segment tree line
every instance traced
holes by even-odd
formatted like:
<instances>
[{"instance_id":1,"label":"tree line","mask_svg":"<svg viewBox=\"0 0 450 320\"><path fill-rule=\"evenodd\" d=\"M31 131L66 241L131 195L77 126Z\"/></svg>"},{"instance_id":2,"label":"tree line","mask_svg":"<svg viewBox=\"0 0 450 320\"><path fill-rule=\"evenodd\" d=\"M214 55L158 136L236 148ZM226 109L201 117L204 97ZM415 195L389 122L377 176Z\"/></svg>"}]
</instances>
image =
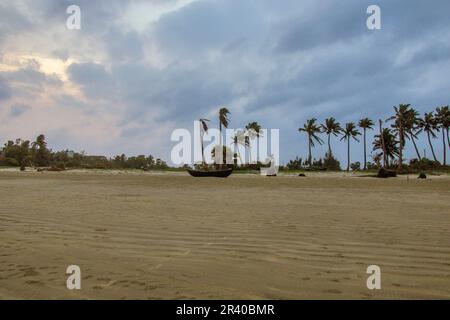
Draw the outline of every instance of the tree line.
<instances>
[{"instance_id":1,"label":"tree line","mask_svg":"<svg viewBox=\"0 0 450 320\"><path fill-rule=\"evenodd\" d=\"M128 157L124 154L118 155L112 158L101 156L96 156L86 155L85 152L75 152L71 150L53 151L47 147L45 136L41 134L32 143L28 140L16 139L15 141L10 140L5 143L0 153L0 165L7 166L19 167L23 169L30 166L39 168L46 167L53 167L63 170L68 168L105 169L142 169L146 170L157 169L165 169L169 167L164 161L151 155L148 156L142 155Z\"/></svg>"},{"instance_id":2,"label":"tree line","mask_svg":"<svg viewBox=\"0 0 450 320\"><path fill-rule=\"evenodd\" d=\"M319 124L315 118L309 119L298 131L306 133L308 141L308 159L304 162L298 157L288 163L287 167L291 169L295 168L321 166L328 167L327 163L339 167L339 163L333 156L331 144L331 136L338 137L347 144L347 171L360 169L359 162L351 164L350 155L351 140L359 141L359 136L363 136L364 150L364 170L376 167L395 168L402 171L405 166L403 158L406 141L410 141L415 150L417 158L410 160L409 165L418 168L447 166L447 150L450 146L449 130L450 122L450 111L449 106L438 107L433 111L424 113L423 117L409 104L402 104L393 107L395 113L387 119L378 121L378 132L372 142L372 151L376 153L372 156L374 163L367 161L367 131L376 129L376 124L372 119L366 118L360 119L358 123L352 122L347 123L343 126L332 117L325 119L324 124ZM419 134L425 134L434 159L428 159L421 155L416 144ZM312 149L317 145L325 144L320 135L324 133L327 137L328 151L323 159L312 161ZM438 161L432 141L440 132L442 139L443 159L442 163Z\"/></svg>"},{"instance_id":3,"label":"tree line","mask_svg":"<svg viewBox=\"0 0 450 320\"><path fill-rule=\"evenodd\" d=\"M361 169L360 162L351 163L350 155L351 141L359 141L361 135L364 144L363 165L363 170L383 167L401 170L405 167L403 155L407 140L413 145L417 158L409 160L409 166L416 169L438 168L447 167L447 151L450 147L449 127L450 123L450 110L449 106L438 107L430 112L425 112L423 116L408 104L402 104L393 107L394 114L385 120L379 119L377 124L373 119L363 118L356 122L349 122L342 126L334 117L326 118L322 124L318 123L316 118L308 119L299 132L306 133L308 144L308 158L304 160L298 157L279 169L301 169L305 167L336 170L340 170L340 163L333 155L331 140L333 136L346 143L347 151L347 171ZM32 142L20 139L7 141L0 151L0 165L20 167L23 169L28 166L39 167L106 169L165 169L169 168L165 161L151 156L140 155L129 157L123 154L110 158L103 156L90 156L82 152L77 152L66 150L55 152L48 148L45 136L41 134ZM250 152L251 140L261 137L261 125L256 122L251 122L245 128L252 135L247 135L243 132L236 132L232 145L237 146L242 145ZM433 159L428 159L420 154L416 142L420 134L425 134ZM321 138L322 134L326 135L328 150L323 159L312 159L312 150L317 144L321 145L325 143ZM222 127L228 128L230 112L225 107L219 110L219 128L222 133ZM432 140L437 138L440 133L442 140L443 158L441 163L437 158ZM368 130L378 130L372 142L372 162L368 160L368 150L367 134ZM202 154L203 156L203 136L208 130L208 119L200 119L201 126ZM233 155L236 169L256 168L262 164L238 166L235 161L242 156L238 152ZM224 147L225 155L228 147Z\"/></svg>"}]
</instances>

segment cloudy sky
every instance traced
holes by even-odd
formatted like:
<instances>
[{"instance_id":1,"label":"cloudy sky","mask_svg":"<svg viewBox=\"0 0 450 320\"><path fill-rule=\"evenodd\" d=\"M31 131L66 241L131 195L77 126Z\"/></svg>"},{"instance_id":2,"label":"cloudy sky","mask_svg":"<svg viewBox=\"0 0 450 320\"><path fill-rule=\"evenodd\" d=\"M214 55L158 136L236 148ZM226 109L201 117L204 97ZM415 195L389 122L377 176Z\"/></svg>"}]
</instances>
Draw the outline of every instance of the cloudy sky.
<instances>
[{"instance_id":1,"label":"cloudy sky","mask_svg":"<svg viewBox=\"0 0 450 320\"><path fill-rule=\"evenodd\" d=\"M422 113L450 103L450 0L335 1L331 0L153 0L142 1L103 0L3 0L0 4L0 141L15 138L31 138L44 132L52 149L84 150L91 154L152 154L169 160L171 147L170 134L174 128L192 128L192 121L201 117L214 119L219 106L225 105L231 110L231 127L238 128L251 121L257 121L267 128L279 128L282 163L298 155L305 158L307 153L306 137L297 131L307 118L316 117L321 123L325 117L333 116L343 123L357 120L366 116L376 119L388 117L394 105L409 103ZM366 26L367 8L371 4L380 5L382 15L382 30L368 30ZM66 26L66 9L71 3L81 7L81 30L68 30ZM335 139L333 145L341 161L345 165L345 144ZM352 159L362 161L362 144L353 144ZM443 149L439 140L434 140L436 151L440 157ZM314 157L323 156L326 146L314 150ZM407 145L406 157L414 156L413 148ZM419 148L428 148L423 138Z\"/></svg>"}]
</instances>

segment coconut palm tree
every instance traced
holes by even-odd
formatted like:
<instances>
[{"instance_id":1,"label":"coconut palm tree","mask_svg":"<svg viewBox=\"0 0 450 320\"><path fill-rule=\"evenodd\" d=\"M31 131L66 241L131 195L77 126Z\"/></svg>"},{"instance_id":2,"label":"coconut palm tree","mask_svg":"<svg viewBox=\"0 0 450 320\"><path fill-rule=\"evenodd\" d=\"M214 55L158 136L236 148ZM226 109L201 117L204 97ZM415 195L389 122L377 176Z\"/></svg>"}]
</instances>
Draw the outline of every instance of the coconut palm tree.
<instances>
[{"instance_id":1,"label":"coconut palm tree","mask_svg":"<svg viewBox=\"0 0 450 320\"><path fill-rule=\"evenodd\" d=\"M402 171L403 157L403 149L405 145L405 126L406 128L408 123L408 119L410 116L410 104L399 104L399 106L394 106L395 115L387 119L387 121L394 120L394 122L391 126L397 134L399 139L399 160L398 167L399 171Z\"/></svg>"},{"instance_id":2,"label":"coconut palm tree","mask_svg":"<svg viewBox=\"0 0 450 320\"><path fill-rule=\"evenodd\" d=\"M308 136L308 148L309 150L308 161L310 168L312 164L312 152L311 148L315 146L315 142L319 143L320 145L323 144L323 141L317 134L321 132L320 125L319 127L316 123L317 119L313 118L308 120L307 121L304 125L303 128L298 128L299 132L305 132Z\"/></svg>"},{"instance_id":3,"label":"coconut palm tree","mask_svg":"<svg viewBox=\"0 0 450 320\"><path fill-rule=\"evenodd\" d=\"M31 144L32 154L33 163L37 166L46 166L49 164L50 158L50 150L47 149L47 144L45 136L41 133L36 139L36 141Z\"/></svg>"},{"instance_id":4,"label":"coconut palm tree","mask_svg":"<svg viewBox=\"0 0 450 320\"><path fill-rule=\"evenodd\" d=\"M222 126L225 128L228 128L229 122L229 120L228 115L230 114L229 110L225 107L222 107L219 111L219 126L220 138L219 145L221 146L223 145ZM221 165L224 163L220 164Z\"/></svg>"},{"instance_id":5,"label":"coconut palm tree","mask_svg":"<svg viewBox=\"0 0 450 320\"><path fill-rule=\"evenodd\" d=\"M211 120L201 118L200 120L199 118L200 126L200 140L201 144L202 160L202 164L205 165L206 163L205 159L204 152L203 138L204 134L208 132L208 122Z\"/></svg>"},{"instance_id":6,"label":"coconut palm tree","mask_svg":"<svg viewBox=\"0 0 450 320\"><path fill-rule=\"evenodd\" d=\"M229 122L229 120L228 115L230 114L229 110L225 107L222 107L219 111L219 123L220 139L220 143L222 146L222 125L224 128L228 128Z\"/></svg>"},{"instance_id":7,"label":"coconut palm tree","mask_svg":"<svg viewBox=\"0 0 450 320\"><path fill-rule=\"evenodd\" d=\"M216 156L216 154L217 152L219 157L220 153L222 149L222 156L221 154L223 161L227 164L231 164L233 156L233 154L232 150L228 147L224 145L215 145L213 149L212 147L211 153L211 157L217 161ZM220 166L221 168L223 165L223 163L218 165L216 161L215 164Z\"/></svg>"},{"instance_id":8,"label":"coconut palm tree","mask_svg":"<svg viewBox=\"0 0 450 320\"><path fill-rule=\"evenodd\" d=\"M440 107L436 108L436 120L438 127L442 132L443 152L443 165L446 166L446 149L447 149L445 137L445 132L447 129L447 138L448 136L448 129L450 124L449 106L442 106L444 107Z\"/></svg>"},{"instance_id":9,"label":"coconut palm tree","mask_svg":"<svg viewBox=\"0 0 450 320\"><path fill-rule=\"evenodd\" d=\"M378 167L381 167L381 154L374 154L376 155L371 155L372 158L375 163Z\"/></svg>"},{"instance_id":10,"label":"coconut palm tree","mask_svg":"<svg viewBox=\"0 0 450 320\"><path fill-rule=\"evenodd\" d=\"M449 134L450 122L450 108L447 104L447 106L443 107L445 114L446 114L444 122L444 126L446 130L447 140L449 148L450 148L450 138Z\"/></svg>"},{"instance_id":11,"label":"coconut palm tree","mask_svg":"<svg viewBox=\"0 0 450 320\"><path fill-rule=\"evenodd\" d=\"M383 120L379 119L378 122L379 120L379 143L382 151L383 159L383 168L387 167L387 162L388 162L386 149L385 147L383 129ZM374 140L373 145L375 142Z\"/></svg>"},{"instance_id":12,"label":"coconut palm tree","mask_svg":"<svg viewBox=\"0 0 450 320\"><path fill-rule=\"evenodd\" d=\"M368 169L367 168L367 161L366 134L366 130L369 129L373 130L374 123L371 119L367 118L364 118L360 120L359 119L358 126L363 129L364 150L364 170Z\"/></svg>"},{"instance_id":13,"label":"coconut palm tree","mask_svg":"<svg viewBox=\"0 0 450 320\"><path fill-rule=\"evenodd\" d=\"M444 122L444 126L446 130L447 140L449 148L450 148L450 138L449 134L450 122L450 108L447 104L447 106L441 108L445 111L443 111L445 114Z\"/></svg>"},{"instance_id":14,"label":"coconut palm tree","mask_svg":"<svg viewBox=\"0 0 450 320\"><path fill-rule=\"evenodd\" d=\"M413 144L415 150L419 160L421 160L422 159L419 151L418 150L415 140L418 139L418 118L419 114L415 109L411 108L410 108L406 118L404 129L405 133L405 137L410 140Z\"/></svg>"},{"instance_id":15,"label":"coconut palm tree","mask_svg":"<svg viewBox=\"0 0 450 320\"><path fill-rule=\"evenodd\" d=\"M335 118L331 117L326 119L325 118L325 123L321 125L322 132L326 134L327 135L328 143L328 156L331 157L332 155L331 144L331 140L330 142L331 135L337 136L341 133L342 129L339 122L336 122Z\"/></svg>"},{"instance_id":16,"label":"coconut palm tree","mask_svg":"<svg viewBox=\"0 0 450 320\"><path fill-rule=\"evenodd\" d=\"M424 113L424 118L419 119L418 122L418 127L421 129L417 132L419 133L423 131L427 134L427 138L431 149L434 160L437 162L437 160L431 140L431 138L435 138L437 137L435 133L436 130L438 129L436 120L432 112L428 113Z\"/></svg>"},{"instance_id":17,"label":"coconut palm tree","mask_svg":"<svg viewBox=\"0 0 450 320\"><path fill-rule=\"evenodd\" d=\"M261 131L262 129L261 124L260 126L258 122L250 122L252 123L248 123L245 128L249 131L253 130L255 134L255 135L258 139L262 133Z\"/></svg>"},{"instance_id":18,"label":"coconut palm tree","mask_svg":"<svg viewBox=\"0 0 450 320\"><path fill-rule=\"evenodd\" d=\"M343 138L342 136L341 141L343 140L347 140L347 151L348 159L347 172L351 171L350 170L350 142L352 138L357 141L360 142L357 138L358 135L361 135L359 131L356 128L355 124L353 122L347 123L342 132L343 134Z\"/></svg>"},{"instance_id":19,"label":"coconut palm tree","mask_svg":"<svg viewBox=\"0 0 450 320\"><path fill-rule=\"evenodd\" d=\"M249 151L249 156L251 162L251 140L256 139L258 143L258 139L262 136L262 129L261 124L260 126L258 122L251 122L246 125L247 134L245 138L246 139L245 144Z\"/></svg>"},{"instance_id":20,"label":"coconut palm tree","mask_svg":"<svg viewBox=\"0 0 450 320\"><path fill-rule=\"evenodd\" d=\"M243 148L247 148L251 145L249 145L249 141L247 138L247 136L243 130L237 130L234 135L232 145L234 145L235 148L237 148L237 154L239 158L241 164L243 163L239 149L240 144L241 145L245 147Z\"/></svg>"},{"instance_id":21,"label":"coconut palm tree","mask_svg":"<svg viewBox=\"0 0 450 320\"><path fill-rule=\"evenodd\" d=\"M396 139L395 135L391 129L387 128L382 128L382 134L376 134L373 143L373 151L380 150L386 162L386 167L389 167L389 158L393 159L399 155L399 149L398 145L399 143Z\"/></svg>"}]
</instances>

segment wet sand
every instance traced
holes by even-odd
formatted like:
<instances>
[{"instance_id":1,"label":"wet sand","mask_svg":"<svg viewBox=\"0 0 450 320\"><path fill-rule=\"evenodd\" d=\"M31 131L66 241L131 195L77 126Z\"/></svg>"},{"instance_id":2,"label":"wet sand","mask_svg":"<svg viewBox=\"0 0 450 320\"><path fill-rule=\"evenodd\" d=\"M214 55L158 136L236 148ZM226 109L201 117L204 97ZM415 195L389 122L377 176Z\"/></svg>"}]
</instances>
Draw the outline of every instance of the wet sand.
<instances>
[{"instance_id":1,"label":"wet sand","mask_svg":"<svg viewBox=\"0 0 450 320\"><path fill-rule=\"evenodd\" d=\"M426 180L394 178L388 180L345 176L341 174L267 178L254 175L234 175L227 179L196 179L183 174L111 174L99 172L25 173L0 171L0 299L307 299L363 299L450 298L450 176L432 176ZM366 288L366 268L373 264L380 266L382 274L382 290L371 291ZM66 268L70 265L79 265L82 273L82 290L69 291L66 287Z\"/></svg>"}]
</instances>

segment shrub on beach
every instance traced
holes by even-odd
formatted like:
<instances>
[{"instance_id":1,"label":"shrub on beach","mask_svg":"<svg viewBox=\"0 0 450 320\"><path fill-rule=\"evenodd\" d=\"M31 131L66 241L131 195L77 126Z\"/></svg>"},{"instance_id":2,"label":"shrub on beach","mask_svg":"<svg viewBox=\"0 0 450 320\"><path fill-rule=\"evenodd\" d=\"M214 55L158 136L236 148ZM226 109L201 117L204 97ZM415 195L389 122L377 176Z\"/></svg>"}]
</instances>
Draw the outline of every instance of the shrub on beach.
<instances>
[{"instance_id":1,"label":"shrub on beach","mask_svg":"<svg viewBox=\"0 0 450 320\"><path fill-rule=\"evenodd\" d=\"M424 172L420 172L419 177L418 175L418 179L426 179L427 177L425 173Z\"/></svg>"},{"instance_id":2,"label":"shrub on beach","mask_svg":"<svg viewBox=\"0 0 450 320\"><path fill-rule=\"evenodd\" d=\"M291 160L286 164L286 168L289 170L297 170L302 169L302 158L299 158L298 156L293 160Z\"/></svg>"},{"instance_id":3,"label":"shrub on beach","mask_svg":"<svg viewBox=\"0 0 450 320\"><path fill-rule=\"evenodd\" d=\"M6 158L5 160L5 164L6 166L10 166L19 167L20 165L19 161L17 159L11 158Z\"/></svg>"},{"instance_id":4,"label":"shrub on beach","mask_svg":"<svg viewBox=\"0 0 450 320\"><path fill-rule=\"evenodd\" d=\"M351 163L350 166L351 170L354 171L360 170L361 167L361 163L359 162L353 162L355 163Z\"/></svg>"},{"instance_id":5,"label":"shrub on beach","mask_svg":"<svg viewBox=\"0 0 450 320\"><path fill-rule=\"evenodd\" d=\"M422 158L421 160L417 159L411 159L409 163L409 168L413 170L424 170L437 169L441 167L441 165L438 161L434 161L426 158Z\"/></svg>"},{"instance_id":6,"label":"shrub on beach","mask_svg":"<svg viewBox=\"0 0 450 320\"><path fill-rule=\"evenodd\" d=\"M323 162L323 166L328 170L335 171L339 171L341 170L340 163L332 154L329 154L328 151L325 155L324 161Z\"/></svg>"},{"instance_id":7,"label":"shrub on beach","mask_svg":"<svg viewBox=\"0 0 450 320\"><path fill-rule=\"evenodd\" d=\"M367 169L370 170L376 170L380 169L381 166L379 164L370 162L367 162Z\"/></svg>"}]
</instances>

